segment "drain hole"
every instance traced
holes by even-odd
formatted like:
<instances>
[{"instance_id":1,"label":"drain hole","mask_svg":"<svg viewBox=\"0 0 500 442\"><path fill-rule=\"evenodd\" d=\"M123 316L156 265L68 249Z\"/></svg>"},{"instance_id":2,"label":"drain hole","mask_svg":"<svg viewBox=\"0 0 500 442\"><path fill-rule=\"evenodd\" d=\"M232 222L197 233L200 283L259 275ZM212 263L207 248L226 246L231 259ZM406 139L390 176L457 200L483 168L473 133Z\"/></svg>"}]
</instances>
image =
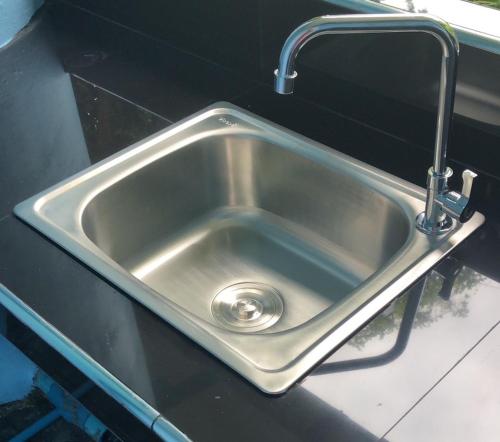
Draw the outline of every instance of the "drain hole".
<instances>
[{"instance_id":1,"label":"drain hole","mask_svg":"<svg viewBox=\"0 0 500 442\"><path fill-rule=\"evenodd\" d=\"M259 283L239 283L225 288L216 295L212 303L212 314L217 321L226 328L243 332L253 332L262 330L270 327L278 321L283 312L283 301L277 290L265 284Z\"/></svg>"},{"instance_id":2,"label":"drain hole","mask_svg":"<svg viewBox=\"0 0 500 442\"><path fill-rule=\"evenodd\" d=\"M231 312L236 319L243 321L247 321L254 320L258 318L262 315L263 310L263 306L261 302L255 299L251 298L241 298L234 302L231 307Z\"/></svg>"}]
</instances>

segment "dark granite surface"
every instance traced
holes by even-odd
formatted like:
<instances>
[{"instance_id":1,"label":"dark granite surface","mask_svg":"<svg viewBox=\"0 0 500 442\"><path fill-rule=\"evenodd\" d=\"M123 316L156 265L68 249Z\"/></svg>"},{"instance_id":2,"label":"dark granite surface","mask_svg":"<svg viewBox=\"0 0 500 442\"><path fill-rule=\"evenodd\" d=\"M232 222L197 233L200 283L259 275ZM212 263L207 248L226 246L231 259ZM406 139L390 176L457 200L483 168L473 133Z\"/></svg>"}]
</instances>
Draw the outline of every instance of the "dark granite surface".
<instances>
[{"instance_id":1,"label":"dark granite surface","mask_svg":"<svg viewBox=\"0 0 500 442\"><path fill-rule=\"evenodd\" d=\"M500 364L500 327L496 327L466 356L442 382L420 401L402 422L389 432L387 436L388 440L417 441L425 440L452 441L460 440L479 441L495 441L500 433L500 422L498 418L499 392L498 368ZM435 411L442 410L441 414Z\"/></svg>"},{"instance_id":2,"label":"dark granite surface","mask_svg":"<svg viewBox=\"0 0 500 442\"><path fill-rule=\"evenodd\" d=\"M489 377L489 391L483 391L483 402L474 409L472 395L485 370L500 370L499 358L481 359L482 353L499 347L495 328L500 320L500 228L496 220L495 202L490 198L487 224L453 253L451 261L445 261L428 277L422 294L418 286L403 295L305 379L281 397L268 397L141 305L99 277L41 235L11 215L12 207L18 202L159 129L215 101L225 99L417 184L424 184L426 166L430 163L429 151L295 97L277 97L264 85L260 86L214 64L164 46L164 59L156 61L142 53L115 53L102 43L86 39L74 41L43 14L22 36L0 52L0 281L42 316L195 441L287 441L359 441L379 439L404 440L420 416L444 413L446 391L461 383L472 392L453 399L453 416L500 412L498 377ZM476 419L477 434L489 434L494 428L489 420ZM473 370L466 368L478 357L484 368ZM414 314L404 312L418 305ZM492 184L484 177L484 189ZM43 354L38 362L43 368ZM189 76L194 71L203 75Z\"/></svg>"}]
</instances>

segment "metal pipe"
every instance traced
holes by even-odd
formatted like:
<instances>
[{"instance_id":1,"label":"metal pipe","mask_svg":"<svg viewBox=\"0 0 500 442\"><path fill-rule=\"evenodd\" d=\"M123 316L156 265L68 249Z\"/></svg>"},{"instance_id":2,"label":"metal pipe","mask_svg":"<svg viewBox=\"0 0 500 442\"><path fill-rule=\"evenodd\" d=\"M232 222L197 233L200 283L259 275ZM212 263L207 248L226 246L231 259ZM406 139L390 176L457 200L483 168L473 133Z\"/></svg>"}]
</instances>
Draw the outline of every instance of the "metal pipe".
<instances>
[{"instance_id":1,"label":"metal pipe","mask_svg":"<svg viewBox=\"0 0 500 442\"><path fill-rule=\"evenodd\" d=\"M373 14L371 15L351 15L323 16L315 18L304 23L294 30L287 39L282 49L276 76L275 90L280 93L291 93L293 89L293 83L297 75L294 68L296 58L300 49L313 39L321 35L338 34L402 33L415 32L429 33L439 41L442 51L436 132L434 156L434 171L438 174L444 174L446 169L446 151L454 100L459 44L452 28L443 20L426 15L418 14Z\"/></svg>"},{"instance_id":2,"label":"metal pipe","mask_svg":"<svg viewBox=\"0 0 500 442\"><path fill-rule=\"evenodd\" d=\"M13 437L9 442L24 442L28 440L37 434L42 431L54 422L61 417L58 410L53 410L26 428L20 433Z\"/></svg>"}]
</instances>

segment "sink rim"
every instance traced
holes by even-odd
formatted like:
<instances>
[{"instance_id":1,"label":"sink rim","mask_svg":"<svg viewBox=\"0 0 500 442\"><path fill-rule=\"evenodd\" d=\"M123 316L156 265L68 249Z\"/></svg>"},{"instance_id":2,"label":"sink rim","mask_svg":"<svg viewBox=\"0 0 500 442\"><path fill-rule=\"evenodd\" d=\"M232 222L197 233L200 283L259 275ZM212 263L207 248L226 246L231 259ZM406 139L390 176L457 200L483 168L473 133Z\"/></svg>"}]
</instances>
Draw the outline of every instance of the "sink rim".
<instances>
[{"instance_id":1,"label":"sink rim","mask_svg":"<svg viewBox=\"0 0 500 442\"><path fill-rule=\"evenodd\" d=\"M455 247L461 241L483 223L484 217L477 212L469 222L448 234L435 238L430 238L414 228L414 216L424 207L425 191L421 188L279 126L260 117L255 116L229 103L219 102L107 158L79 173L17 205L14 210L16 215L62 247L85 264L97 271L103 278L133 297L236 370L265 392L273 394L282 393L340 345L353 333L361 327ZM394 194L403 193L417 202L413 207L406 201L392 200L407 217L410 224L407 240L381 269L361 284L369 290L378 289L359 308L344 317L335 327L327 322L331 313L327 309L319 314L308 327L315 330L315 339L293 358L283 356L282 360L287 362L273 368L262 363L258 365L248 360L237 347L224 341L225 346L221 346L221 338L231 332L218 328L216 333L209 331L214 325L206 323L204 330L199 326L200 319L133 276L101 251L85 233L81 223L83 212L89 203L102 191L125 176L166 155L189 144L188 137L166 148L160 146L162 141L182 134L185 129L218 115L225 131L232 130L230 117L239 118L262 131L257 134L273 133L279 140L290 136L301 150L323 158L328 157L338 171L344 165L350 171L361 172L355 176L363 183L379 182L384 187L392 186ZM67 187L91 184L94 177L103 177L124 162L133 164L126 174L116 176L107 186L94 187L94 191L79 202L75 225L68 231L43 214L42 208L59 195L67 195ZM394 275L386 285L381 281L398 260L414 248L416 243L426 253L410 265L405 265L405 273ZM253 346L264 338L269 340L269 335L254 335ZM379 280L379 286L367 283L372 277ZM134 163L144 152L146 159ZM282 335L289 337L294 333L283 331ZM384 197L392 198L384 191ZM137 296L138 287L141 297Z\"/></svg>"}]
</instances>

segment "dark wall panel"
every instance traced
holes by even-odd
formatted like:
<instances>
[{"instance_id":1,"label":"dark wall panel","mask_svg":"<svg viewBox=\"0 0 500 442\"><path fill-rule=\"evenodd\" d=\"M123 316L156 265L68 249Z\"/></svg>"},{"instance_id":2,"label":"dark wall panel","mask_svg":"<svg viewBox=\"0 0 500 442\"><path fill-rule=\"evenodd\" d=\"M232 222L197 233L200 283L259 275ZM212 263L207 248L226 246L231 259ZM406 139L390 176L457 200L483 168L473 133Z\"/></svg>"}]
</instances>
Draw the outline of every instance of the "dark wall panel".
<instances>
[{"instance_id":1,"label":"dark wall panel","mask_svg":"<svg viewBox=\"0 0 500 442\"><path fill-rule=\"evenodd\" d=\"M435 117L440 57L439 45L431 36L420 34L394 35L326 36L317 39L302 50L297 66L300 76L296 83L296 93L312 102L405 140L431 150L434 142ZM285 38L297 25L314 16L326 14L354 13L323 0L118 0L64 0L75 5L229 68L249 77L271 85L280 50ZM449 156L481 172L500 178L500 56L462 45L459 66L455 118L449 152Z\"/></svg>"},{"instance_id":2,"label":"dark wall panel","mask_svg":"<svg viewBox=\"0 0 500 442\"><path fill-rule=\"evenodd\" d=\"M93 12L131 28L167 42L208 59L236 68L249 70L253 73L258 72L259 48L259 21L258 16L259 6L257 1L205 0L69 0L65 2Z\"/></svg>"}]
</instances>

